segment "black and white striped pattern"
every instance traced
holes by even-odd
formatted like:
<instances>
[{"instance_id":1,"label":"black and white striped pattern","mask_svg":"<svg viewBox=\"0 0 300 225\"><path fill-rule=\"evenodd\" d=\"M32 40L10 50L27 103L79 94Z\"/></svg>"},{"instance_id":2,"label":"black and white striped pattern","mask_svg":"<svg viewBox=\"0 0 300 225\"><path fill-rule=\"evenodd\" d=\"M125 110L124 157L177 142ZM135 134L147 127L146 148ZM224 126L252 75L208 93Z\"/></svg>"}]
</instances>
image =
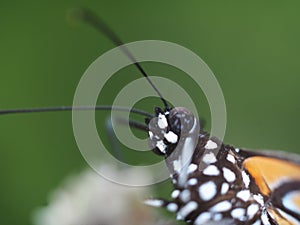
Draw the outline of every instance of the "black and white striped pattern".
<instances>
[{"instance_id":1,"label":"black and white striped pattern","mask_svg":"<svg viewBox=\"0 0 300 225\"><path fill-rule=\"evenodd\" d=\"M185 145L190 135L181 136L172 130L172 124L170 124L169 111L165 112L160 112L158 118L159 135L150 129L150 139L156 143L157 150L164 154L167 157L166 162L171 174L174 189L171 195L171 200L155 199L147 199L146 204L158 207L165 207L168 211L176 213L178 220L183 220L193 225L212 224L232 224L244 224L265 225L278 224L268 210L273 204L264 196L260 192L252 177L243 166L243 162L247 155L247 151L241 150L225 144L215 138L210 137L207 133L200 131L197 136L197 141L190 160L185 168L179 161L181 156L172 157L168 160L174 150L175 146L182 150L182 154L187 152L184 148L191 147ZM174 133L177 137L167 138L170 132ZM288 202L288 196L286 196L283 202ZM184 182L179 182L184 176ZM185 112L180 109L179 114ZM194 124L199 123L195 119ZM163 137L159 140L158 136ZM174 143L175 139L178 142Z\"/></svg>"}]
</instances>

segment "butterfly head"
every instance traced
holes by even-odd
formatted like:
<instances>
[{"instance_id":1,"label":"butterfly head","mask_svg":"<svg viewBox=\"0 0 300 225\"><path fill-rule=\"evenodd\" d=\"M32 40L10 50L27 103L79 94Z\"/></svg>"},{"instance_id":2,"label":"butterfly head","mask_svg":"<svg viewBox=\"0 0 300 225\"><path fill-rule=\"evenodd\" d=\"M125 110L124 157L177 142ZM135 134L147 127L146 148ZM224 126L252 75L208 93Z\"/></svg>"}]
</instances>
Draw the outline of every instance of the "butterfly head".
<instances>
[{"instance_id":1,"label":"butterfly head","mask_svg":"<svg viewBox=\"0 0 300 225\"><path fill-rule=\"evenodd\" d=\"M149 129L149 144L155 153L160 155L169 156L173 151L179 142L180 138L183 138L189 136L190 132L193 128L196 122L193 113L187 109L183 107L174 107L176 108L162 110L161 108L155 108L155 116L151 119L145 121L148 125Z\"/></svg>"}]
</instances>

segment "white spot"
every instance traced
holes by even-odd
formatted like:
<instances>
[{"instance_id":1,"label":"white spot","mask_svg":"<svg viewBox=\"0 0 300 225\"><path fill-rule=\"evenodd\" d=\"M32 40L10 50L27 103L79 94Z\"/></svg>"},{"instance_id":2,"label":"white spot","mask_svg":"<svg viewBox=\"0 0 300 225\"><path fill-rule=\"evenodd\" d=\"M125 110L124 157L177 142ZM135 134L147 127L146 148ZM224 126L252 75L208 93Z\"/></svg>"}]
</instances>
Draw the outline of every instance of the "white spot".
<instances>
[{"instance_id":1,"label":"white spot","mask_svg":"<svg viewBox=\"0 0 300 225\"><path fill-rule=\"evenodd\" d=\"M183 190L180 194L179 198L184 202L188 202L191 198L191 192L190 191L186 189L187 190Z\"/></svg>"},{"instance_id":2,"label":"white spot","mask_svg":"<svg viewBox=\"0 0 300 225\"><path fill-rule=\"evenodd\" d=\"M208 153L204 155L202 161L203 159L203 162L207 163L205 164L210 164L216 162L217 160L215 156L211 151L210 153Z\"/></svg>"},{"instance_id":3,"label":"white spot","mask_svg":"<svg viewBox=\"0 0 300 225\"><path fill-rule=\"evenodd\" d=\"M144 201L145 204L150 206L157 207L162 207L164 203L164 202L163 200L155 199L148 199Z\"/></svg>"},{"instance_id":4,"label":"white spot","mask_svg":"<svg viewBox=\"0 0 300 225\"><path fill-rule=\"evenodd\" d=\"M176 219L177 220L184 220L184 218L179 214L177 214Z\"/></svg>"},{"instance_id":5,"label":"white spot","mask_svg":"<svg viewBox=\"0 0 300 225\"><path fill-rule=\"evenodd\" d=\"M217 188L216 184L212 181L209 181L203 184L199 187L199 194L201 198L205 201L209 201L210 200L215 196L217 192Z\"/></svg>"},{"instance_id":6,"label":"white spot","mask_svg":"<svg viewBox=\"0 0 300 225\"><path fill-rule=\"evenodd\" d=\"M162 129L166 128L168 125L167 119L166 119L165 115L164 115L160 113L158 116L158 126Z\"/></svg>"},{"instance_id":7,"label":"white spot","mask_svg":"<svg viewBox=\"0 0 300 225\"><path fill-rule=\"evenodd\" d=\"M257 195L253 195L253 197L256 201L257 202L262 206L264 206L264 200L262 196L263 195L258 194Z\"/></svg>"},{"instance_id":8,"label":"white spot","mask_svg":"<svg viewBox=\"0 0 300 225\"><path fill-rule=\"evenodd\" d=\"M300 196L300 191L292 191L290 192L285 195L284 196L282 200L283 206L292 211L295 212L300 215L300 211L299 207L295 204L295 200Z\"/></svg>"},{"instance_id":9,"label":"white spot","mask_svg":"<svg viewBox=\"0 0 300 225\"><path fill-rule=\"evenodd\" d=\"M244 216L245 212L245 209L241 208L235 208L237 209L233 209L231 212L231 216L236 219L239 219Z\"/></svg>"},{"instance_id":10,"label":"white spot","mask_svg":"<svg viewBox=\"0 0 300 225\"><path fill-rule=\"evenodd\" d=\"M203 174L212 176L216 176L220 174L220 172L218 168L214 165L210 165L203 170Z\"/></svg>"},{"instance_id":11,"label":"white spot","mask_svg":"<svg viewBox=\"0 0 300 225\"><path fill-rule=\"evenodd\" d=\"M220 213L218 213L214 215L213 218L214 221L220 221L223 217L224 216Z\"/></svg>"},{"instance_id":12,"label":"white spot","mask_svg":"<svg viewBox=\"0 0 300 225\"><path fill-rule=\"evenodd\" d=\"M264 225L271 225L269 221L269 219L267 213L264 211L263 211L261 216L261 220L263 224Z\"/></svg>"},{"instance_id":13,"label":"white spot","mask_svg":"<svg viewBox=\"0 0 300 225\"><path fill-rule=\"evenodd\" d=\"M248 174L244 171L242 171L242 178L246 188L248 188L250 183L250 178Z\"/></svg>"},{"instance_id":14,"label":"white spot","mask_svg":"<svg viewBox=\"0 0 300 225\"><path fill-rule=\"evenodd\" d=\"M180 191L179 190L175 190L171 193L171 197L174 199L178 197L180 193Z\"/></svg>"},{"instance_id":15,"label":"white spot","mask_svg":"<svg viewBox=\"0 0 300 225\"><path fill-rule=\"evenodd\" d=\"M250 191L248 190L241 190L243 191L239 191L236 196L242 200L246 202L248 201L251 195Z\"/></svg>"},{"instance_id":16,"label":"white spot","mask_svg":"<svg viewBox=\"0 0 300 225\"><path fill-rule=\"evenodd\" d=\"M188 180L188 184L192 186L192 185L196 185L198 181L197 180L196 178L192 178Z\"/></svg>"},{"instance_id":17,"label":"white spot","mask_svg":"<svg viewBox=\"0 0 300 225\"><path fill-rule=\"evenodd\" d=\"M164 144L163 140L159 140L161 141L157 141L156 146L162 153L166 153L165 149L166 149L167 146Z\"/></svg>"},{"instance_id":18,"label":"white spot","mask_svg":"<svg viewBox=\"0 0 300 225\"><path fill-rule=\"evenodd\" d=\"M181 164L180 160L174 160L173 163L173 167L175 171L179 173L182 167L181 168Z\"/></svg>"},{"instance_id":19,"label":"white spot","mask_svg":"<svg viewBox=\"0 0 300 225\"><path fill-rule=\"evenodd\" d=\"M172 212L176 212L178 208L178 205L174 203L169 203L166 208L168 211Z\"/></svg>"},{"instance_id":20,"label":"white spot","mask_svg":"<svg viewBox=\"0 0 300 225\"><path fill-rule=\"evenodd\" d=\"M216 149L218 147L216 143L210 140L208 140L205 146L205 149Z\"/></svg>"},{"instance_id":21,"label":"white spot","mask_svg":"<svg viewBox=\"0 0 300 225\"><path fill-rule=\"evenodd\" d=\"M177 218L182 219L183 217L183 219L187 217L185 216L187 216L192 212L197 209L198 205L195 201L190 201L192 202L187 203L185 206L180 209L177 215Z\"/></svg>"},{"instance_id":22,"label":"white spot","mask_svg":"<svg viewBox=\"0 0 300 225\"><path fill-rule=\"evenodd\" d=\"M153 132L151 131L148 132L149 134L150 139L154 138L153 137Z\"/></svg>"},{"instance_id":23,"label":"white spot","mask_svg":"<svg viewBox=\"0 0 300 225\"><path fill-rule=\"evenodd\" d=\"M260 207L256 204L252 204L248 206L247 210L247 214L250 220L251 219L252 219L257 212L258 212L259 208Z\"/></svg>"},{"instance_id":24,"label":"white spot","mask_svg":"<svg viewBox=\"0 0 300 225\"><path fill-rule=\"evenodd\" d=\"M222 212L227 211L231 209L232 205L229 201L225 200L225 201L220 202L213 206L210 210L210 211L215 212Z\"/></svg>"},{"instance_id":25,"label":"white spot","mask_svg":"<svg viewBox=\"0 0 300 225\"><path fill-rule=\"evenodd\" d=\"M230 162L234 164L236 163L236 161L234 156L230 154L227 154L227 155L226 159Z\"/></svg>"},{"instance_id":26,"label":"white spot","mask_svg":"<svg viewBox=\"0 0 300 225\"><path fill-rule=\"evenodd\" d=\"M238 154L240 150L241 149L237 148L235 150Z\"/></svg>"},{"instance_id":27,"label":"white spot","mask_svg":"<svg viewBox=\"0 0 300 225\"><path fill-rule=\"evenodd\" d=\"M229 182L231 182L235 181L236 177L235 173L229 169L227 168L223 168L223 174L225 179Z\"/></svg>"},{"instance_id":28,"label":"white spot","mask_svg":"<svg viewBox=\"0 0 300 225\"><path fill-rule=\"evenodd\" d=\"M173 143L177 143L178 139L178 137L174 132L170 131L169 132L164 134L164 136L167 140L169 142L175 144Z\"/></svg>"},{"instance_id":29,"label":"white spot","mask_svg":"<svg viewBox=\"0 0 300 225\"><path fill-rule=\"evenodd\" d=\"M206 222L211 219L212 214L208 212L204 212L200 214L196 219L194 223L194 225L202 225Z\"/></svg>"},{"instance_id":30,"label":"white spot","mask_svg":"<svg viewBox=\"0 0 300 225\"><path fill-rule=\"evenodd\" d=\"M192 163L192 165L191 163L188 167L187 173L189 174L194 172L198 167L197 165Z\"/></svg>"},{"instance_id":31,"label":"white spot","mask_svg":"<svg viewBox=\"0 0 300 225\"><path fill-rule=\"evenodd\" d=\"M221 187L221 194L223 195L227 193L229 189L229 184L227 183L223 183Z\"/></svg>"}]
</instances>

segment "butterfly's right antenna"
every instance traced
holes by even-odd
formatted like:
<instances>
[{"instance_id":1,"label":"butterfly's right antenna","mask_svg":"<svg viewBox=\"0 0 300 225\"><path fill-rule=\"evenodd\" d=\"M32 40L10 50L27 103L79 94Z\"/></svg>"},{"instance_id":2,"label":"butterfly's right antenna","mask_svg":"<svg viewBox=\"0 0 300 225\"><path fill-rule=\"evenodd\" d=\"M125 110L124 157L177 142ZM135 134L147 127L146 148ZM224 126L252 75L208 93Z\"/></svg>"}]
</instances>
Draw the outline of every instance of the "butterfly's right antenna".
<instances>
[{"instance_id":1,"label":"butterfly's right antenna","mask_svg":"<svg viewBox=\"0 0 300 225\"><path fill-rule=\"evenodd\" d=\"M159 97L163 103L166 109L170 109L166 101L160 92L157 88L153 83L145 71L137 61L130 51L128 49L121 40L107 25L100 17L90 10L85 8L81 8L78 10L74 11L74 16L86 22L102 33L117 46L119 46L121 50L132 62L145 78L152 87Z\"/></svg>"}]
</instances>

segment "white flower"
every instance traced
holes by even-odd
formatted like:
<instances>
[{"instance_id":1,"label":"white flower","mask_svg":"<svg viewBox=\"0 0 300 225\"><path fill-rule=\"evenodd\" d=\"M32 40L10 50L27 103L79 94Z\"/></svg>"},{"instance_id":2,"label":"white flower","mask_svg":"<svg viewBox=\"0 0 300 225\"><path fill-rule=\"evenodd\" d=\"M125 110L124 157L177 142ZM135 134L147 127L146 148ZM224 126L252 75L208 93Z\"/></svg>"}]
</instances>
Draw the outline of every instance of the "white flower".
<instances>
[{"instance_id":1,"label":"white flower","mask_svg":"<svg viewBox=\"0 0 300 225\"><path fill-rule=\"evenodd\" d=\"M157 216L151 208L144 205L142 201L148 196L146 188L139 187L129 187L116 184L106 180L91 170L86 170L77 176L69 177L63 186L54 191L51 196L49 205L36 210L33 215L33 221L35 225L140 225L167 224L166 221L161 223L157 222ZM134 179L138 178L143 181L148 174L142 173L138 174L129 170L122 170L122 176L134 177ZM113 172L118 174L121 172L113 167L107 167Z\"/></svg>"}]
</instances>

